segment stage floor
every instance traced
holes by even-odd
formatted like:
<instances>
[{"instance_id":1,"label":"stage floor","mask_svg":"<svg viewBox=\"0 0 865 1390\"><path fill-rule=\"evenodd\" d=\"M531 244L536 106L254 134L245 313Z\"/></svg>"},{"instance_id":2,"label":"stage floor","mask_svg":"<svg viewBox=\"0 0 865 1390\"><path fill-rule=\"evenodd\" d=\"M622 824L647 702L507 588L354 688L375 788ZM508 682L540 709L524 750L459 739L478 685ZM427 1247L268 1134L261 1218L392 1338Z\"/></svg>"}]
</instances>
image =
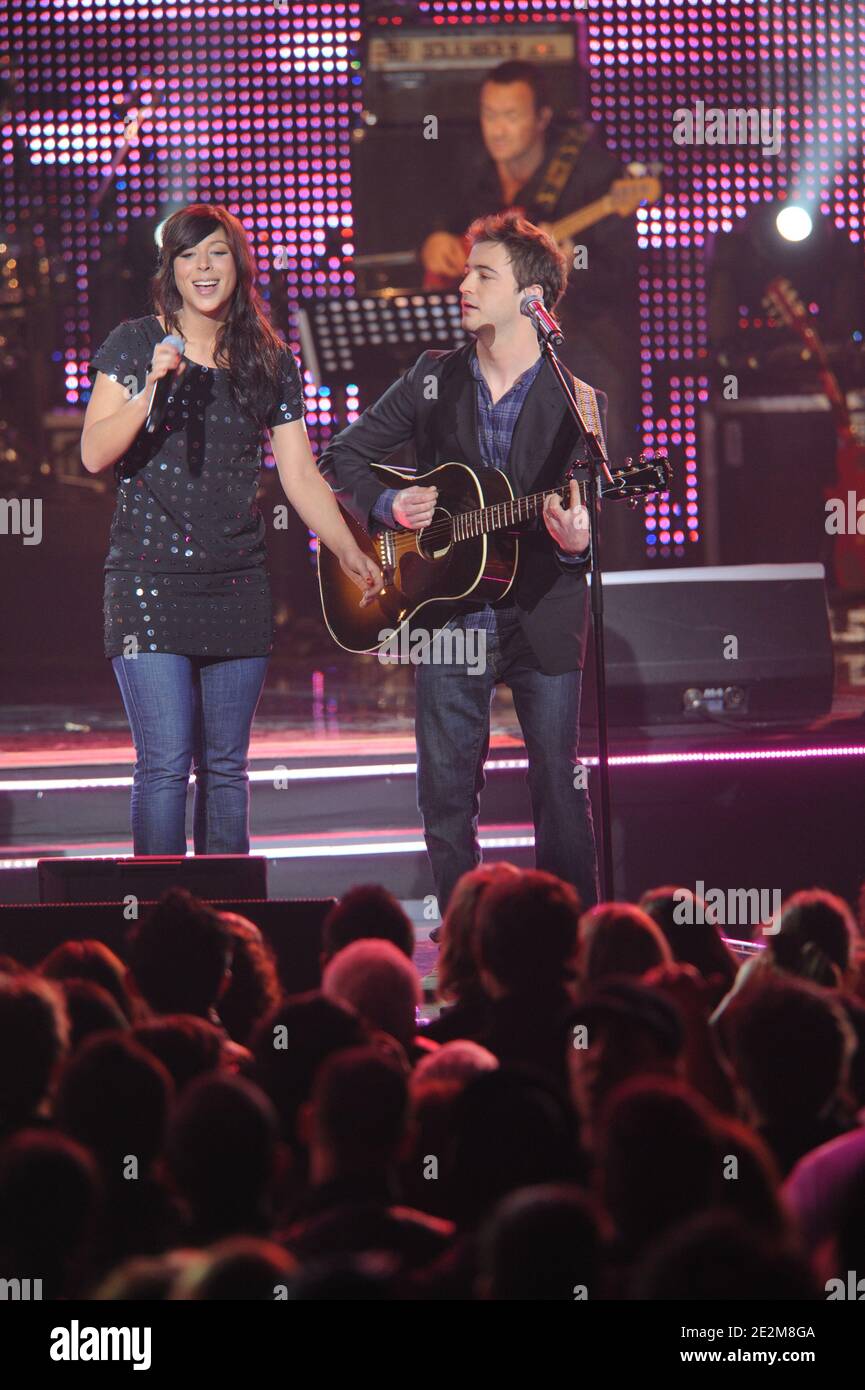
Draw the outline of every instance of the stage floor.
<instances>
[{"instance_id":1,"label":"stage floor","mask_svg":"<svg viewBox=\"0 0 865 1390\"><path fill-rule=\"evenodd\" d=\"M756 729L702 721L643 730L611 729L614 860L617 896L632 897L660 881L728 887L758 883L787 892L816 882L853 898L865 869L865 846L860 845L862 762L865 752L865 635L854 626L836 646L836 688L831 713L806 728ZM382 664L374 657L350 657L329 645L293 661L275 660L258 710L250 752L252 852L267 856L269 893L276 898L338 894L356 882L382 881L417 914L433 892L415 797L413 669ZM128 810L133 753L122 705L107 661L88 685L79 680L61 702L56 681L50 698L0 705L0 902L36 901L35 862L45 856L124 856L132 853ZM481 799L481 841L485 858L507 858L524 867L534 862L525 752L509 689L500 685L493 698L487 784ZM593 782L594 730L585 729L582 750Z\"/></svg>"}]
</instances>

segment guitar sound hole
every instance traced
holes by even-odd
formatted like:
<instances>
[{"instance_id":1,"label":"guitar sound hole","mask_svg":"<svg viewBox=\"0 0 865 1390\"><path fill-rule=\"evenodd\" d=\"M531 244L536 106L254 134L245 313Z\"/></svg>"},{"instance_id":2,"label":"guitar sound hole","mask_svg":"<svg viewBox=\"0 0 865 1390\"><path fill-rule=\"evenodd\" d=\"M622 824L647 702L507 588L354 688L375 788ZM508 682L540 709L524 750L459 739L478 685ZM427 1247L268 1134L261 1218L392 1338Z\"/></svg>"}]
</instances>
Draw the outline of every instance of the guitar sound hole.
<instances>
[{"instance_id":1,"label":"guitar sound hole","mask_svg":"<svg viewBox=\"0 0 865 1390\"><path fill-rule=\"evenodd\" d=\"M428 560L441 560L450 553L453 543L452 537L451 514L442 508L436 508L431 523L416 535L419 552Z\"/></svg>"}]
</instances>

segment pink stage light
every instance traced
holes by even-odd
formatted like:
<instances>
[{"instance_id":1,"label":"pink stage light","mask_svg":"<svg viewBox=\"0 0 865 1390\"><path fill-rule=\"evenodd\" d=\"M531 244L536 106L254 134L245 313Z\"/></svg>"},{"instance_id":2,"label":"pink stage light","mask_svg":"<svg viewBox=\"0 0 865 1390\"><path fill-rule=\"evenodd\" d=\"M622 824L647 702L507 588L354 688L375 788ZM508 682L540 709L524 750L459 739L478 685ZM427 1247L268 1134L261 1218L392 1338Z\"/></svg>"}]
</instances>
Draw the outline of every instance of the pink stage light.
<instances>
[{"instance_id":1,"label":"pink stage light","mask_svg":"<svg viewBox=\"0 0 865 1390\"><path fill-rule=\"evenodd\" d=\"M799 762L811 759L844 759L865 757L865 744L833 745L810 744L802 747L777 747L758 749L712 749L610 754L609 765L624 768L683 767L704 764ZM337 781L416 775L416 763L412 758L399 761L314 765L283 769L280 764L279 775L294 782ZM0 792L8 795L89 790L99 791L132 786L131 775L8 778L0 780ZM488 774L528 770L527 758L492 757L484 765ZM272 784L277 768L273 765L250 769L250 781ZM581 762L590 767L597 765L597 756L581 757ZM312 752L320 740L311 739L306 742Z\"/></svg>"},{"instance_id":2,"label":"pink stage light","mask_svg":"<svg viewBox=\"0 0 865 1390\"><path fill-rule=\"evenodd\" d=\"M21 88L33 97L15 115L14 136L26 144L33 169L68 222L57 256L91 265L100 251L100 228L84 214L87 192L81 174L107 164L118 143L131 80L155 112L117 181L114 214L121 229L142 215L159 216L193 197L222 202L243 216L253 234L267 297L294 304L301 295L351 292L352 203L349 142L363 96L360 48L363 7L358 0L282 0L254 6L231 0L207 7L207 25L190 46L190 8L141 0L112 4L90 0L7 0L7 27L21 63ZM662 205L639 210L634 233L641 258L641 392L646 446L670 446L676 468L672 501L694 503L680 513L685 548L699 539L701 518L697 410L707 391L705 377L682 378L677 397L651 374L652 362L695 359L706 346L704 238L733 226L754 202L786 192L794 180L817 188L821 206L854 241L861 241L865 212L857 151L865 80L860 7L813 0L781 0L773 6L690 4L669 0L576 3L572 0L423 0L416 12L439 26L489 24L524 33L547 20L583 24L590 75L590 115L618 157L662 164L667 195ZM679 91L723 107L762 106L768 89L785 108L788 139L778 159L746 158L724 147L698 150L672 144L668 125L673 93ZM66 314L59 359L87 360L92 349L86 296ZM12 124L1 130L0 195L4 210L30 195L12 187ZM675 534L659 544L647 510L644 536L648 554L671 559L680 548ZM315 193L300 247L296 215L302 195ZM270 253L275 243L289 248L288 265L277 272ZM89 386L83 374L70 390L71 403L86 400ZM400 15L369 26L400 34Z\"/></svg>"}]
</instances>

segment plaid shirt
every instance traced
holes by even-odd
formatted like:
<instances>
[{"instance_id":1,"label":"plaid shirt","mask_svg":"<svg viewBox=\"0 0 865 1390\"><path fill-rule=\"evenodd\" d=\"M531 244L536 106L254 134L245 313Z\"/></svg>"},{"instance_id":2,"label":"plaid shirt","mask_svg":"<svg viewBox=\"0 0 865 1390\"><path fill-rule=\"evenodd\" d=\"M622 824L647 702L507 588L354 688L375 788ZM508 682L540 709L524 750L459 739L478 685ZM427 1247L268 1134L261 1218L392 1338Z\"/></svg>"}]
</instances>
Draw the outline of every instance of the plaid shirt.
<instances>
[{"instance_id":1,"label":"plaid shirt","mask_svg":"<svg viewBox=\"0 0 865 1390\"><path fill-rule=\"evenodd\" d=\"M539 356L536 362L520 376L508 392L494 404L488 384L482 373L476 352L470 356L470 369L477 385L478 427L478 440L481 456L486 467L494 467L507 474L509 457L513 433L528 392L542 367L543 359Z\"/></svg>"},{"instance_id":2,"label":"plaid shirt","mask_svg":"<svg viewBox=\"0 0 865 1390\"><path fill-rule=\"evenodd\" d=\"M479 452L485 466L495 468L507 475L509 457L514 430L527 395L543 364L542 356L517 379L509 391L494 403L475 351L469 358L470 368L476 383ZM506 626L515 626L518 622L514 601L508 597L494 604L472 605L470 600L465 600L458 614L447 623L447 627L481 628L494 632ZM393 503L397 495L397 489L385 489L377 499L372 509L373 517L386 525L394 526ZM557 551L565 562L583 563L583 559Z\"/></svg>"}]
</instances>

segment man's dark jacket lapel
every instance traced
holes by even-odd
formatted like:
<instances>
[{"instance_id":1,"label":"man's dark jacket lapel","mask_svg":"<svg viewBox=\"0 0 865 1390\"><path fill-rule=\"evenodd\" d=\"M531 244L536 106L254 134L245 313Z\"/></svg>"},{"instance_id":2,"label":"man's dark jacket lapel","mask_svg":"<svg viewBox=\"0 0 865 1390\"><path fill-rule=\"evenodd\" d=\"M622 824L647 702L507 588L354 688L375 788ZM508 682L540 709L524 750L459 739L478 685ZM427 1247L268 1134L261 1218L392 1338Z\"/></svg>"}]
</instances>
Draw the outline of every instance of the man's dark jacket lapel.
<instances>
[{"instance_id":1,"label":"man's dark jacket lapel","mask_svg":"<svg viewBox=\"0 0 865 1390\"><path fill-rule=\"evenodd\" d=\"M562 460L548 456L563 420L565 407L549 367L544 362L528 393L515 428L508 463L508 472L515 495L520 496L560 482L563 469ZM479 471L484 466L478 442L477 385L469 367L471 347L467 346L455 353L442 377L437 405L434 413L437 462L460 461ZM419 459L420 468L432 465L424 459Z\"/></svg>"}]
</instances>

